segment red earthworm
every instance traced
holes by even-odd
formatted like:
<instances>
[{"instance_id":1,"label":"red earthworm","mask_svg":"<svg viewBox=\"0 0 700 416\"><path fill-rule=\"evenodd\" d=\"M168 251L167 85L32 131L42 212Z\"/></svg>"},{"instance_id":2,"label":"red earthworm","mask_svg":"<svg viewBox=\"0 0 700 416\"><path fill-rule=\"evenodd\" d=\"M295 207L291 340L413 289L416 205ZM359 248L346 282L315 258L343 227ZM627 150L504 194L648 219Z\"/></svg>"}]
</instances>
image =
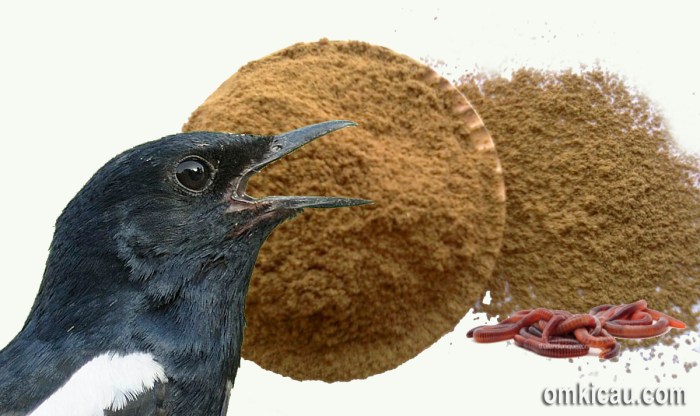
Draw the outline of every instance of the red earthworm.
<instances>
[{"instance_id":1,"label":"red earthworm","mask_svg":"<svg viewBox=\"0 0 700 416\"><path fill-rule=\"evenodd\" d=\"M639 310L643 310L647 307L647 303L644 299L629 304L623 305L612 314L611 316L607 317L606 321L610 321L621 318L624 319L628 316Z\"/></svg>"},{"instance_id":2,"label":"red earthworm","mask_svg":"<svg viewBox=\"0 0 700 416\"><path fill-rule=\"evenodd\" d=\"M531 325L526 328L524 327L520 329L519 335L525 338L530 338L535 339L542 342L542 332L538 329ZM557 336L552 336L548 339L550 344L572 344L581 345L576 339L572 338Z\"/></svg>"},{"instance_id":3,"label":"red earthworm","mask_svg":"<svg viewBox=\"0 0 700 416\"><path fill-rule=\"evenodd\" d=\"M540 340L541 342L541 331L539 336L535 333L530 332L530 328L532 328L532 326L528 326L530 327L524 327L520 329L519 334L521 336L524 338Z\"/></svg>"},{"instance_id":4,"label":"red earthworm","mask_svg":"<svg viewBox=\"0 0 700 416\"><path fill-rule=\"evenodd\" d=\"M616 306L617 305L607 304L603 304L590 309L589 314L594 315L598 314L597 313L605 311L610 309Z\"/></svg>"},{"instance_id":5,"label":"red earthworm","mask_svg":"<svg viewBox=\"0 0 700 416\"><path fill-rule=\"evenodd\" d=\"M553 344L580 344L576 339L569 336L553 336L549 338L549 342ZM542 338L542 332L543 331L539 330L534 324L526 328L521 329L520 335L523 336L523 330L525 330L531 335L540 339Z\"/></svg>"},{"instance_id":6,"label":"red earthworm","mask_svg":"<svg viewBox=\"0 0 700 416\"><path fill-rule=\"evenodd\" d=\"M644 311L646 311L646 309L642 310L639 310L634 312L630 317L631 320L635 320L644 319L645 316L650 314Z\"/></svg>"},{"instance_id":7,"label":"red earthworm","mask_svg":"<svg viewBox=\"0 0 700 416\"><path fill-rule=\"evenodd\" d=\"M577 328L585 327L590 328L595 328L589 333L594 336L597 336L600 332L602 325L599 319L593 315L589 314L577 314L567 319L559 325L556 334L563 334L571 332Z\"/></svg>"},{"instance_id":8,"label":"red earthworm","mask_svg":"<svg viewBox=\"0 0 700 416\"><path fill-rule=\"evenodd\" d=\"M591 335L586 328L578 328L574 330L574 335L579 342L586 345L593 347L606 349L612 346L616 342L614 338L608 335L596 336Z\"/></svg>"},{"instance_id":9,"label":"red earthworm","mask_svg":"<svg viewBox=\"0 0 700 416\"><path fill-rule=\"evenodd\" d=\"M531 334L541 338L542 334L542 332L538 327L533 324L528 327L527 326L527 331Z\"/></svg>"},{"instance_id":10,"label":"red earthworm","mask_svg":"<svg viewBox=\"0 0 700 416\"><path fill-rule=\"evenodd\" d=\"M612 336L620 338L648 338L661 335L668 330L669 322L665 317L662 317L652 325L636 325L638 326L616 324L610 321L606 322L604 326L605 328Z\"/></svg>"},{"instance_id":11,"label":"red earthworm","mask_svg":"<svg viewBox=\"0 0 700 416\"><path fill-rule=\"evenodd\" d=\"M602 323L597 317L592 315L593 319L594 319L595 325L592 331L589 331L591 335L596 336L597 336L601 333L602 329Z\"/></svg>"},{"instance_id":12,"label":"red earthworm","mask_svg":"<svg viewBox=\"0 0 700 416\"><path fill-rule=\"evenodd\" d=\"M487 326L485 325L482 325L471 328L466 335L468 338L472 338L473 336L474 331L478 329Z\"/></svg>"},{"instance_id":13,"label":"red earthworm","mask_svg":"<svg viewBox=\"0 0 700 416\"><path fill-rule=\"evenodd\" d=\"M554 336L549 339L550 344L565 344L578 345L582 345L579 341L574 338L564 337L558 336Z\"/></svg>"},{"instance_id":14,"label":"red earthworm","mask_svg":"<svg viewBox=\"0 0 700 416\"><path fill-rule=\"evenodd\" d=\"M478 342L483 343L498 342L512 338L522 327L527 326L541 319L549 319L554 315L549 309L539 308L529 312L520 318L517 323L502 323L491 326L482 326L469 331L467 336L472 337Z\"/></svg>"},{"instance_id":15,"label":"red earthworm","mask_svg":"<svg viewBox=\"0 0 700 416\"><path fill-rule=\"evenodd\" d=\"M467 333L467 337L473 337L478 342L495 342L514 338L517 345L541 355L557 358L575 357L587 354L590 347L600 348L599 358L606 359L614 358L619 354L621 346L613 337L626 338L646 338L660 335L671 327L682 329L686 327L683 322L659 311L648 309L646 300L639 300L630 304L610 305L600 305L590 309L589 314L574 315L567 311L543 308L520 310L495 325L484 325L473 328Z\"/></svg>"},{"instance_id":16,"label":"red earthworm","mask_svg":"<svg viewBox=\"0 0 700 416\"><path fill-rule=\"evenodd\" d=\"M515 312L514 314L506 318L499 322L500 323L502 324L507 323L515 323L525 315L526 315L533 310L531 309L526 309L528 310L523 310Z\"/></svg>"},{"instance_id":17,"label":"red earthworm","mask_svg":"<svg viewBox=\"0 0 700 416\"><path fill-rule=\"evenodd\" d=\"M565 316L560 314L556 314L550 318L543 330L541 338L543 343L549 343L549 337L555 333L558 327L566 318Z\"/></svg>"},{"instance_id":18,"label":"red earthworm","mask_svg":"<svg viewBox=\"0 0 700 416\"><path fill-rule=\"evenodd\" d=\"M607 349L602 349L598 356L602 359L610 359L614 358L618 356L620 351L620 344L619 342L615 342L613 346Z\"/></svg>"},{"instance_id":19,"label":"red earthworm","mask_svg":"<svg viewBox=\"0 0 700 416\"><path fill-rule=\"evenodd\" d=\"M667 320L670 327L681 329L685 329L686 327L685 323L662 312L656 310L650 309L645 309L645 312L649 313L654 320L661 320L659 319L664 318Z\"/></svg>"},{"instance_id":20,"label":"red earthworm","mask_svg":"<svg viewBox=\"0 0 700 416\"><path fill-rule=\"evenodd\" d=\"M517 324L501 324L493 326L484 326L473 331L473 337L477 342L484 343L498 342L510 339L516 334L517 334L520 328Z\"/></svg>"},{"instance_id":21,"label":"red earthworm","mask_svg":"<svg viewBox=\"0 0 700 416\"><path fill-rule=\"evenodd\" d=\"M594 315L596 316L603 319L607 319L622 308L625 304L620 304L622 305L615 305L610 308L600 311Z\"/></svg>"},{"instance_id":22,"label":"red earthworm","mask_svg":"<svg viewBox=\"0 0 700 416\"><path fill-rule=\"evenodd\" d=\"M599 354L599 358L604 359L610 359L615 357L619 355L620 349L620 343L616 341L611 347L601 349ZM610 334L604 329L601 330L603 336L610 336Z\"/></svg>"},{"instance_id":23,"label":"red earthworm","mask_svg":"<svg viewBox=\"0 0 700 416\"><path fill-rule=\"evenodd\" d=\"M557 314L562 315L568 318L569 317L573 315L571 312L565 310L553 309L555 310L550 310L555 314Z\"/></svg>"},{"instance_id":24,"label":"red earthworm","mask_svg":"<svg viewBox=\"0 0 700 416\"><path fill-rule=\"evenodd\" d=\"M634 325L632 326L641 325L649 325L653 323L653 319L650 314L642 311L637 311L628 319L618 319L611 321L606 322L608 323L612 323L620 325Z\"/></svg>"},{"instance_id":25,"label":"red earthworm","mask_svg":"<svg viewBox=\"0 0 700 416\"><path fill-rule=\"evenodd\" d=\"M575 345L569 344L555 344L543 343L534 339L525 338L518 334L515 334L514 338L517 345L541 355L554 358L566 358L582 356L587 354L589 350L588 346L580 344Z\"/></svg>"},{"instance_id":26,"label":"red earthworm","mask_svg":"<svg viewBox=\"0 0 700 416\"><path fill-rule=\"evenodd\" d=\"M474 336L474 332L478 330L483 328L488 329L495 329L497 330L501 328L501 323L490 325L488 324L477 326L471 329L467 332L467 336L468 338L472 338Z\"/></svg>"},{"instance_id":27,"label":"red earthworm","mask_svg":"<svg viewBox=\"0 0 700 416\"><path fill-rule=\"evenodd\" d=\"M542 319L548 320L555 314L551 310L543 308L538 308L533 310L523 317L518 322L518 328L530 325Z\"/></svg>"}]
</instances>

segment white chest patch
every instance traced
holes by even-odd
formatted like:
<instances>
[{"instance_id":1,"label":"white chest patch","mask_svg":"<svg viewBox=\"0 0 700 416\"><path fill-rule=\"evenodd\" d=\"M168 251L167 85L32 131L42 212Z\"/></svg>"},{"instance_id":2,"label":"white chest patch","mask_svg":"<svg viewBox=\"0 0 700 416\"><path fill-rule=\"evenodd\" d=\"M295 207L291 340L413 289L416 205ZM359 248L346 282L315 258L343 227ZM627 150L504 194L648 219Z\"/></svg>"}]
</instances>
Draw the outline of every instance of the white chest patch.
<instances>
[{"instance_id":1,"label":"white chest patch","mask_svg":"<svg viewBox=\"0 0 700 416\"><path fill-rule=\"evenodd\" d=\"M135 353L123 356L115 353L105 353L91 360L70 377L66 383L37 407L29 416L103 416L105 409L118 410L140 394L152 388L157 381L166 382L167 378L163 367L155 361L152 355L145 353Z\"/></svg>"}]
</instances>

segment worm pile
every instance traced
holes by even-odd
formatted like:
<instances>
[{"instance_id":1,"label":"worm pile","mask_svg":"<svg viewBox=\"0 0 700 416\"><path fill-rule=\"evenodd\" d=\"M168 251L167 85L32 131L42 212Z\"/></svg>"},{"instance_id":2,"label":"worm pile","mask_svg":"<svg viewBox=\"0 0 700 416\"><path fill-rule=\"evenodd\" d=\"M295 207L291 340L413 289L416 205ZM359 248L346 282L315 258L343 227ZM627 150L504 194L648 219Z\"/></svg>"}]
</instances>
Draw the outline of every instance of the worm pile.
<instances>
[{"instance_id":1,"label":"worm pile","mask_svg":"<svg viewBox=\"0 0 700 416\"><path fill-rule=\"evenodd\" d=\"M685 323L662 312L648 308L646 300L640 300L633 303L617 305L606 304L595 307L585 314L573 314L567 311L542 308L522 310L494 325L486 325L473 328L467 333L467 337L472 338L477 342L487 343L513 339L517 345L543 356L558 358L566 358L587 355L591 346L600 349L599 357L604 360L616 357L620 351L620 345L615 338L649 338L665 334L670 328L685 329Z\"/></svg>"}]
</instances>

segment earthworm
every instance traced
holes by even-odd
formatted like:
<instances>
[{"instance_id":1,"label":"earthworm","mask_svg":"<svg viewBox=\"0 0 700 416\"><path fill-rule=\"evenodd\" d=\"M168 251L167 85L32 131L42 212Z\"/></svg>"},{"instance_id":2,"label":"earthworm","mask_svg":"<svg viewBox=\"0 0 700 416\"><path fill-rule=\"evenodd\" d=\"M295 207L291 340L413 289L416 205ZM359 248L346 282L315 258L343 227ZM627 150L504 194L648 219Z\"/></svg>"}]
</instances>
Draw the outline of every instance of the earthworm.
<instances>
[{"instance_id":1,"label":"earthworm","mask_svg":"<svg viewBox=\"0 0 700 416\"><path fill-rule=\"evenodd\" d=\"M549 343L549 337L555 333L559 325L565 320L566 320L565 315L557 314L552 316L552 317L547 323L542 332L541 338L543 343Z\"/></svg>"},{"instance_id":2,"label":"earthworm","mask_svg":"<svg viewBox=\"0 0 700 416\"><path fill-rule=\"evenodd\" d=\"M571 312L564 310L554 309L556 310L552 310L553 313L562 315L568 318L569 316L570 318L573 314Z\"/></svg>"},{"instance_id":3,"label":"earthworm","mask_svg":"<svg viewBox=\"0 0 700 416\"><path fill-rule=\"evenodd\" d=\"M620 309L623 305L618 305L612 307L608 309L595 314L594 316L597 316L601 321L601 323L603 323L607 320Z\"/></svg>"},{"instance_id":4,"label":"earthworm","mask_svg":"<svg viewBox=\"0 0 700 416\"><path fill-rule=\"evenodd\" d=\"M489 328L494 329L499 329L501 328L500 323L499 324L491 325L486 324L484 325L477 326L471 329L467 332L467 336L468 338L472 338L474 336L474 332L480 329L484 328L489 329Z\"/></svg>"},{"instance_id":5,"label":"earthworm","mask_svg":"<svg viewBox=\"0 0 700 416\"><path fill-rule=\"evenodd\" d=\"M611 321L620 318L624 318L639 310L644 310L647 306L647 302L644 300L640 300L629 304L621 305L621 307L614 312L611 316L607 317L606 321Z\"/></svg>"},{"instance_id":6,"label":"earthworm","mask_svg":"<svg viewBox=\"0 0 700 416\"><path fill-rule=\"evenodd\" d=\"M516 334L514 338L517 345L527 349L540 355L555 358L567 358L583 356L587 354L589 350L588 346L580 344L575 345L571 344L553 344L545 343Z\"/></svg>"},{"instance_id":7,"label":"earthworm","mask_svg":"<svg viewBox=\"0 0 700 416\"><path fill-rule=\"evenodd\" d=\"M486 326L475 329L472 334L475 340L476 341L482 343L489 343L502 341L510 339L516 334L517 334L520 328L518 324L513 323L509 324L501 324L494 326Z\"/></svg>"},{"instance_id":8,"label":"earthworm","mask_svg":"<svg viewBox=\"0 0 700 416\"><path fill-rule=\"evenodd\" d=\"M644 319L646 315L647 315L651 316L646 312L646 309L642 310L636 311L628 318L631 320L635 320Z\"/></svg>"},{"instance_id":9,"label":"earthworm","mask_svg":"<svg viewBox=\"0 0 700 416\"><path fill-rule=\"evenodd\" d=\"M520 328L519 335L524 338L541 340L541 332L538 331L540 330L535 330L540 333L539 334L531 332L530 329L534 327L531 326L527 327Z\"/></svg>"},{"instance_id":10,"label":"earthworm","mask_svg":"<svg viewBox=\"0 0 700 416\"><path fill-rule=\"evenodd\" d=\"M544 308L538 308L533 310L523 317L518 321L518 327L527 326L539 321L541 319L549 320L554 314L552 311Z\"/></svg>"},{"instance_id":11,"label":"earthworm","mask_svg":"<svg viewBox=\"0 0 700 416\"><path fill-rule=\"evenodd\" d=\"M502 323L492 326L482 326L472 330L467 333L467 337L473 337L477 342L486 343L497 342L513 338L514 335L517 334L520 328L527 326L542 319L549 319L553 316L553 312L547 309L541 308L537 308L525 314L519 319L517 323Z\"/></svg>"},{"instance_id":12,"label":"earthworm","mask_svg":"<svg viewBox=\"0 0 700 416\"><path fill-rule=\"evenodd\" d=\"M617 319L612 321L608 321L608 323L612 323L620 325L649 325L653 323L653 319L649 313L642 311L635 311L630 317L630 319Z\"/></svg>"},{"instance_id":13,"label":"earthworm","mask_svg":"<svg viewBox=\"0 0 700 416\"><path fill-rule=\"evenodd\" d=\"M599 354L599 358L604 359L610 359L618 356L620 351L620 343L616 341L611 347L607 348L603 348ZM604 336L611 336L605 329L602 329L601 332Z\"/></svg>"},{"instance_id":14,"label":"earthworm","mask_svg":"<svg viewBox=\"0 0 700 416\"><path fill-rule=\"evenodd\" d=\"M669 322L665 317L662 317L652 325L621 325L609 321L605 323L605 328L612 336L620 338L648 338L658 336L662 334L668 330Z\"/></svg>"},{"instance_id":15,"label":"earthworm","mask_svg":"<svg viewBox=\"0 0 700 416\"><path fill-rule=\"evenodd\" d=\"M620 351L620 344L619 342L615 342L613 346L611 348L607 349L603 349L599 354L599 358L604 359L610 359L614 358L618 356Z\"/></svg>"},{"instance_id":16,"label":"earthworm","mask_svg":"<svg viewBox=\"0 0 700 416\"><path fill-rule=\"evenodd\" d=\"M644 311L648 313L656 320L661 320L659 319L664 318L667 320L670 327L681 329L685 329L686 327L685 323L662 312L655 310L651 309L647 309Z\"/></svg>"},{"instance_id":17,"label":"earthworm","mask_svg":"<svg viewBox=\"0 0 700 416\"><path fill-rule=\"evenodd\" d=\"M531 334L541 338L542 336L542 332L539 328L534 325L530 325L532 326L527 327L527 331Z\"/></svg>"},{"instance_id":18,"label":"earthworm","mask_svg":"<svg viewBox=\"0 0 700 416\"><path fill-rule=\"evenodd\" d=\"M498 323L504 324L505 323L515 323L525 315L526 315L532 311L532 309L528 309L526 310L522 310L517 312L513 315L504 319Z\"/></svg>"},{"instance_id":19,"label":"earthworm","mask_svg":"<svg viewBox=\"0 0 700 416\"><path fill-rule=\"evenodd\" d=\"M473 336L474 331L480 328L487 326L488 325L480 325L482 326L477 326L473 328L472 328L468 331L466 335L468 338L472 338Z\"/></svg>"},{"instance_id":20,"label":"earthworm","mask_svg":"<svg viewBox=\"0 0 700 416\"><path fill-rule=\"evenodd\" d=\"M469 330L466 335L468 338L472 338L475 331L481 328L487 327L489 325L481 325L474 327Z\"/></svg>"},{"instance_id":21,"label":"earthworm","mask_svg":"<svg viewBox=\"0 0 700 416\"><path fill-rule=\"evenodd\" d=\"M590 309L589 314L594 315L598 314L597 313L605 311L610 309L616 306L617 305L607 304L603 304Z\"/></svg>"},{"instance_id":22,"label":"earthworm","mask_svg":"<svg viewBox=\"0 0 700 416\"><path fill-rule=\"evenodd\" d=\"M554 336L549 339L550 344L565 344L578 345L582 345L579 341L574 338L564 337L558 336Z\"/></svg>"},{"instance_id":23,"label":"earthworm","mask_svg":"<svg viewBox=\"0 0 700 416\"><path fill-rule=\"evenodd\" d=\"M521 328L519 335L524 338L528 338L537 340L542 342L542 332L532 326L526 327ZM548 339L550 344L565 344L582 345L576 339L558 336L552 336Z\"/></svg>"},{"instance_id":24,"label":"earthworm","mask_svg":"<svg viewBox=\"0 0 700 416\"><path fill-rule=\"evenodd\" d=\"M484 343L496 342L514 338L517 345L541 355L556 358L566 358L586 355L591 347L600 349L599 355L600 359L609 359L618 356L621 346L614 338L643 338L661 335L670 327L684 329L684 323L659 311L648 309L646 300L639 300L633 303L616 305L607 304L591 308L588 314L572 314L568 311L543 308L520 310L502 320L497 325L483 325L470 329L467 333L467 337L473 337L477 342Z\"/></svg>"},{"instance_id":25,"label":"earthworm","mask_svg":"<svg viewBox=\"0 0 700 416\"><path fill-rule=\"evenodd\" d=\"M608 335L596 336L591 335L586 328L581 327L574 330L574 335L579 342L586 345L593 347L606 349L612 346L616 342L614 338Z\"/></svg>"},{"instance_id":26,"label":"earthworm","mask_svg":"<svg viewBox=\"0 0 700 416\"><path fill-rule=\"evenodd\" d=\"M559 325L556 334L562 334L572 332L574 329L584 327L595 328L589 333L594 336L597 336L600 332L602 325L599 319L593 315L589 314L577 314L567 319Z\"/></svg>"}]
</instances>

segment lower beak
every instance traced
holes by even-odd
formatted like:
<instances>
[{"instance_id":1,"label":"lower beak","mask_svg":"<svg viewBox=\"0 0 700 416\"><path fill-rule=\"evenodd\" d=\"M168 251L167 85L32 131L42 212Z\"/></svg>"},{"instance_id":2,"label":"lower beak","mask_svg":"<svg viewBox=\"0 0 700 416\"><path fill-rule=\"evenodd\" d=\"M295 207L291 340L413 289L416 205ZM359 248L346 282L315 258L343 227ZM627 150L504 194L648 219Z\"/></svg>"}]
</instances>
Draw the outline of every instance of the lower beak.
<instances>
[{"instance_id":1,"label":"lower beak","mask_svg":"<svg viewBox=\"0 0 700 416\"><path fill-rule=\"evenodd\" d=\"M316 124L304 127L274 136L269 143L269 150L262 158L254 163L242 178L241 184L243 188L238 190L238 194L251 202L250 196L245 195L245 186L250 176L259 171L268 165L312 141L325 135L346 127L356 126L357 124L351 121L336 120ZM271 196L259 199L252 199L256 203L263 202L273 209L331 208L357 206L372 203L372 201L363 199L339 197L313 196Z\"/></svg>"}]
</instances>

